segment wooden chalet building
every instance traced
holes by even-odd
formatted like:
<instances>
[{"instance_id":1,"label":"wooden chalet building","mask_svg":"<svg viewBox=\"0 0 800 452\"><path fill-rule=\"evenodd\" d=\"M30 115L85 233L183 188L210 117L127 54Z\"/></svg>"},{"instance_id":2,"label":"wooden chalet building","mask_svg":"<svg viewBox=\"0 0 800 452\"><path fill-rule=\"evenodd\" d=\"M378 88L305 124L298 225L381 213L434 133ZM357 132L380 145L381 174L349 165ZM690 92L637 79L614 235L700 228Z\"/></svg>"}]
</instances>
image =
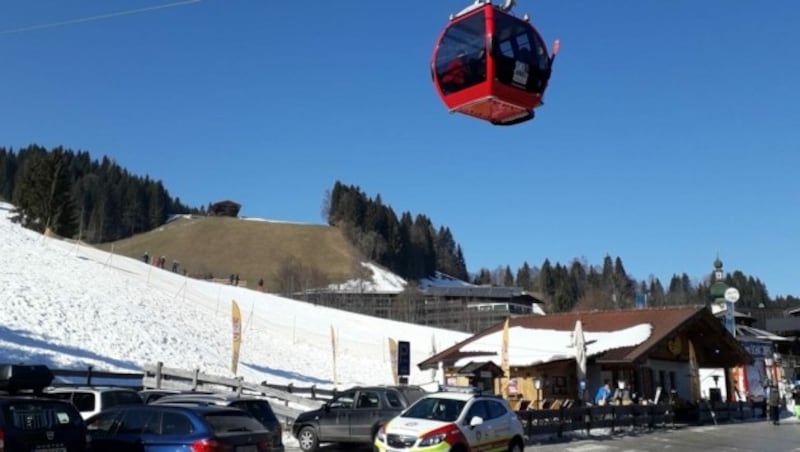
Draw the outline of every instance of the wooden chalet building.
<instances>
[{"instance_id":1,"label":"wooden chalet building","mask_svg":"<svg viewBox=\"0 0 800 452\"><path fill-rule=\"evenodd\" d=\"M730 369L753 362L750 356L707 307L689 307L664 308L570 313L513 317L509 321L509 339L507 344L509 360L509 398L514 406L541 407L544 400L565 399L590 401L606 379L615 387L618 381L626 381L630 390L644 400L654 400L658 394L664 398L673 389L676 396L684 400L699 398L699 380L696 369L700 367L724 368L728 377L724 383L731 386ZM444 384L469 384L462 369L467 366L473 370L481 363L492 362L500 366L501 337L505 322L501 322L417 364L420 369L442 369ZM582 322L587 345L586 391L580 395L574 348L569 348L569 333L573 331L578 320ZM538 349L560 348L564 351L542 359L531 358L527 363L513 357L534 355ZM650 333L626 341L621 336L636 328ZM486 344L495 344L476 352L471 344L482 340ZM689 355L694 355L696 364L694 373ZM501 378L496 378L495 390L499 393ZM561 333L560 339L553 343L554 333ZM514 342L524 337L525 343ZM537 343L537 337L541 337L543 342Z\"/></svg>"}]
</instances>

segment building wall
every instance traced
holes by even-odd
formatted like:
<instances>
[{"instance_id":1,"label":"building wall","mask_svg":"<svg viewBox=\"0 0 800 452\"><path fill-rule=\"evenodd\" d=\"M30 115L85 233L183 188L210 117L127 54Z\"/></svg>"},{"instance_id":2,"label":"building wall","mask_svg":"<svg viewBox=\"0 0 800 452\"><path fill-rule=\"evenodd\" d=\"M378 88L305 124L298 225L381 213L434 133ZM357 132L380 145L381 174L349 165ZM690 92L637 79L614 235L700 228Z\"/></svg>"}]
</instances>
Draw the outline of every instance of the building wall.
<instances>
[{"instance_id":1,"label":"building wall","mask_svg":"<svg viewBox=\"0 0 800 452\"><path fill-rule=\"evenodd\" d=\"M319 305L372 316L439 328L475 333L503 321L506 317L516 315L521 306L499 299L459 298L455 299L435 297L422 299L414 305L405 304L401 306L397 304L398 293L369 293L319 292L309 291L304 293L286 294L291 298ZM489 306L493 309L479 309L475 303L485 306ZM525 311L529 314L533 311L529 309Z\"/></svg>"},{"instance_id":2,"label":"building wall","mask_svg":"<svg viewBox=\"0 0 800 452\"><path fill-rule=\"evenodd\" d=\"M655 386L662 386L662 397L667 397L674 380L674 386L680 399L687 400L691 399L690 380L688 377L690 370L689 362L671 361L648 359L645 366L653 370L653 381Z\"/></svg>"}]
</instances>

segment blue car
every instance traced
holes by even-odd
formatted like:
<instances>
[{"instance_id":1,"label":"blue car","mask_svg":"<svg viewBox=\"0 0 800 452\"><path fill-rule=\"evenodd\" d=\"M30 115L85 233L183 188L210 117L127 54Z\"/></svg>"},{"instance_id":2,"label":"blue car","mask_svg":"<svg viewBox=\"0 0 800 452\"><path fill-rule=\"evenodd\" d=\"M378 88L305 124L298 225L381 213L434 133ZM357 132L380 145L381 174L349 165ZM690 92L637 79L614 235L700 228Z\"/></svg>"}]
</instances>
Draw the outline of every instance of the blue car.
<instances>
[{"instance_id":1,"label":"blue car","mask_svg":"<svg viewBox=\"0 0 800 452\"><path fill-rule=\"evenodd\" d=\"M129 405L110 408L86 420L87 432L91 439L91 446L93 451L138 452L265 452L270 450L270 433L254 418L243 410L214 406L142 405Z\"/></svg>"}]
</instances>

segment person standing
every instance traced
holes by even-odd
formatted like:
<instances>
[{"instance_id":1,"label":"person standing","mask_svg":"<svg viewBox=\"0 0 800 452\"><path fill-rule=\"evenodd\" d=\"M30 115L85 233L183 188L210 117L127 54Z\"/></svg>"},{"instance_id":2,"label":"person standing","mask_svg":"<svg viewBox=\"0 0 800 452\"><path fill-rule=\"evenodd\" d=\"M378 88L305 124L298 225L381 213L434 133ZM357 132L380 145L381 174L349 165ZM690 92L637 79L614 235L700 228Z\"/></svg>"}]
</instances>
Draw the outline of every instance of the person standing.
<instances>
[{"instance_id":1,"label":"person standing","mask_svg":"<svg viewBox=\"0 0 800 452\"><path fill-rule=\"evenodd\" d=\"M796 385L793 390L792 397L793 397L794 405L794 413L797 418L800 419L800 385Z\"/></svg>"},{"instance_id":2,"label":"person standing","mask_svg":"<svg viewBox=\"0 0 800 452\"><path fill-rule=\"evenodd\" d=\"M595 397L595 405L602 406L606 405L611 394L610 384L608 380L605 380L603 385L598 390Z\"/></svg>"},{"instance_id":3,"label":"person standing","mask_svg":"<svg viewBox=\"0 0 800 452\"><path fill-rule=\"evenodd\" d=\"M780 417L780 391L775 383L771 382L768 387L767 401L767 405L769 410L769 415L772 421L773 425L779 425Z\"/></svg>"},{"instance_id":4,"label":"person standing","mask_svg":"<svg viewBox=\"0 0 800 452\"><path fill-rule=\"evenodd\" d=\"M628 405L632 403L630 391L627 387L625 380L621 380L618 382L618 386L613 395L613 400L615 404L622 405Z\"/></svg>"}]
</instances>

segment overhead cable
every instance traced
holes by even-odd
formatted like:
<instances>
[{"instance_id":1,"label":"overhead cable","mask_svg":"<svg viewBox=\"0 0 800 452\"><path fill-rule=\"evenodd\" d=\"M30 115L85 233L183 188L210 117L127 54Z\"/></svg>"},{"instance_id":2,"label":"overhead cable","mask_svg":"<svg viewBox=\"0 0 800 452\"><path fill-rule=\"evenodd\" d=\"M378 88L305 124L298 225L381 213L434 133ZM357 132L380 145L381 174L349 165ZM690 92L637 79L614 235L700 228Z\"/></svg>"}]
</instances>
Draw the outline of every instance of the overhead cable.
<instances>
[{"instance_id":1,"label":"overhead cable","mask_svg":"<svg viewBox=\"0 0 800 452\"><path fill-rule=\"evenodd\" d=\"M78 24L87 22L103 20L123 16L137 14L175 7L183 6L191 4L198 3L203 0L184 0L177 2L117 12L75 19L57 22L35 25L3 30L0 30L0 34L9 34L40 30L62 26Z\"/></svg>"}]
</instances>

